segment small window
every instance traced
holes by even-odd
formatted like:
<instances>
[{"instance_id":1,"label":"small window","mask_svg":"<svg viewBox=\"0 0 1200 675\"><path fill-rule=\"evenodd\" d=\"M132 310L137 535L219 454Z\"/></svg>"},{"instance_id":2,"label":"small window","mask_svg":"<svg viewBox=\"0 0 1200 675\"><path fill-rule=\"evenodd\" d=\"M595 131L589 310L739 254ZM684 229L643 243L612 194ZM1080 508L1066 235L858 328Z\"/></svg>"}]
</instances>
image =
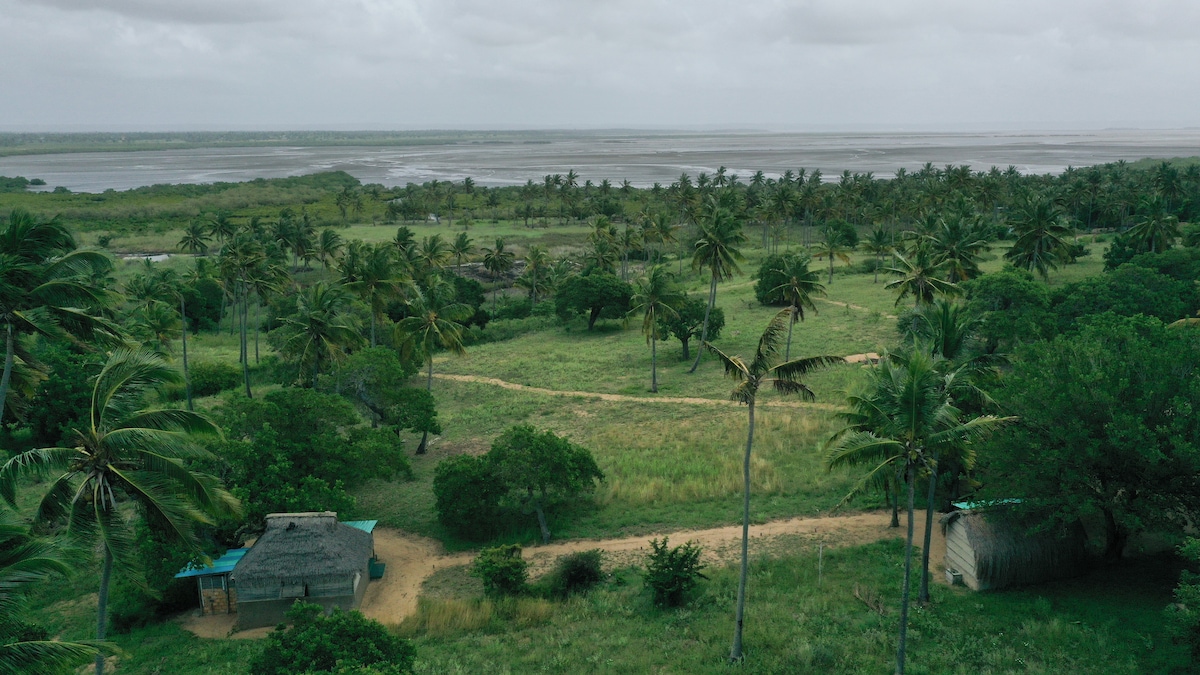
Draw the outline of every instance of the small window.
<instances>
[{"instance_id":1,"label":"small window","mask_svg":"<svg viewBox=\"0 0 1200 675\"><path fill-rule=\"evenodd\" d=\"M306 586L302 583L283 583L281 587L280 598L297 598L306 597Z\"/></svg>"}]
</instances>

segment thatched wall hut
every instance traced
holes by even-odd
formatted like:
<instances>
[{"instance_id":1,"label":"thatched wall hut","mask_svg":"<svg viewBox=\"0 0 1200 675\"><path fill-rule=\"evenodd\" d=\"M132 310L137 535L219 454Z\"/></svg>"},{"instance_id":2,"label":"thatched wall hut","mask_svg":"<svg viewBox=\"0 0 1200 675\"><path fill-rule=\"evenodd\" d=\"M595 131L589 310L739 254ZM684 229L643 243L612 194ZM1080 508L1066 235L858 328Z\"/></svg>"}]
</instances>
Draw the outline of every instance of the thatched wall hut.
<instances>
[{"instance_id":1,"label":"thatched wall hut","mask_svg":"<svg viewBox=\"0 0 1200 675\"><path fill-rule=\"evenodd\" d=\"M1021 527L981 508L967 508L949 513L940 519L946 543L945 565L948 575L961 574L961 582L975 590L989 590L1072 577L1085 572L1087 563L1086 534L1081 524L1076 522L1062 534L1045 533L1031 535Z\"/></svg>"},{"instance_id":2,"label":"thatched wall hut","mask_svg":"<svg viewBox=\"0 0 1200 675\"><path fill-rule=\"evenodd\" d=\"M242 629L273 625L282 621L289 607L298 600L320 604L327 608L354 609L360 604L368 583L370 561L373 556L373 536L369 531L337 522L336 512L272 514L267 517L267 529L237 564L230 576L238 591L238 626Z\"/></svg>"}]
</instances>

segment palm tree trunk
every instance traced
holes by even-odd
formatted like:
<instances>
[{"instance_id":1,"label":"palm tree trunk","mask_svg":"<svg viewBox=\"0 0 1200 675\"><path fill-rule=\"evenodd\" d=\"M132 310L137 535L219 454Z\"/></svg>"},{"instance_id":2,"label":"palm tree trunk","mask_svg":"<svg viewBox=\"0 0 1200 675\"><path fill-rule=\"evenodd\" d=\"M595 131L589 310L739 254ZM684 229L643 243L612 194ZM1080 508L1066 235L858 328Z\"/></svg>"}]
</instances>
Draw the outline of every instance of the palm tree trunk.
<instances>
[{"instance_id":1,"label":"palm tree trunk","mask_svg":"<svg viewBox=\"0 0 1200 675\"><path fill-rule=\"evenodd\" d=\"M790 361L790 345L791 345L793 329L796 322L796 309L793 305L791 315L789 318L788 328L789 327L785 351L785 356L784 363Z\"/></svg>"},{"instance_id":2,"label":"palm tree trunk","mask_svg":"<svg viewBox=\"0 0 1200 675\"><path fill-rule=\"evenodd\" d=\"M181 292L180 297L180 301L182 329L182 361L187 407L189 411L194 411L190 385L190 378L188 361L187 342L187 328L186 309L184 296Z\"/></svg>"},{"instance_id":3,"label":"palm tree trunk","mask_svg":"<svg viewBox=\"0 0 1200 675\"><path fill-rule=\"evenodd\" d=\"M376 336L376 316L374 311L371 312L370 335L370 342L372 349L377 345Z\"/></svg>"},{"instance_id":4,"label":"palm tree trunk","mask_svg":"<svg viewBox=\"0 0 1200 675\"><path fill-rule=\"evenodd\" d=\"M0 378L0 422L2 422L4 414L7 396L10 386L12 372L14 365L14 325L10 322L6 324L6 350L3 374Z\"/></svg>"},{"instance_id":5,"label":"palm tree trunk","mask_svg":"<svg viewBox=\"0 0 1200 675\"><path fill-rule=\"evenodd\" d=\"M702 325L701 340L701 344L697 351L697 357L688 373L694 373L698 367L703 353L703 345L707 338L707 332L711 311L715 303L715 299L717 283L717 276L715 271L711 277L709 299Z\"/></svg>"},{"instance_id":6,"label":"palm tree trunk","mask_svg":"<svg viewBox=\"0 0 1200 675\"><path fill-rule=\"evenodd\" d=\"M741 565L736 609L735 630L731 651L729 658L731 662L737 662L743 660L742 642L744 619L745 598L748 575L748 537L750 513L750 465L754 428L754 401L751 400L748 407L749 413L748 435L743 464L743 477L744 483L742 537L741 548Z\"/></svg>"},{"instance_id":7,"label":"palm tree trunk","mask_svg":"<svg viewBox=\"0 0 1200 675\"><path fill-rule=\"evenodd\" d=\"M107 606L109 586L113 563L113 557L111 551L105 543L104 559L100 587L98 595L97 618L97 640L102 641L106 638L107 616ZM96 675L104 675L104 656L102 652L96 655L95 670Z\"/></svg>"},{"instance_id":8,"label":"palm tree trunk","mask_svg":"<svg viewBox=\"0 0 1200 675\"><path fill-rule=\"evenodd\" d=\"M424 430L421 441L417 449L415 454L422 455L427 452L428 430ZM427 383L427 391L431 392L432 388L433 366L432 354L428 358Z\"/></svg>"},{"instance_id":9,"label":"palm tree trunk","mask_svg":"<svg viewBox=\"0 0 1200 675\"><path fill-rule=\"evenodd\" d=\"M921 605L929 602L929 565L934 507L934 501L936 497L936 484L938 473L937 467L938 457L935 450L930 473L926 510L925 527L922 555L922 577L918 600Z\"/></svg>"},{"instance_id":10,"label":"palm tree trunk","mask_svg":"<svg viewBox=\"0 0 1200 675\"><path fill-rule=\"evenodd\" d=\"M653 335L651 339L652 349L652 382L651 393L658 393L657 385L656 368L656 339Z\"/></svg>"},{"instance_id":11,"label":"palm tree trunk","mask_svg":"<svg viewBox=\"0 0 1200 675\"><path fill-rule=\"evenodd\" d=\"M252 399L252 393L249 374L248 359L248 334L247 330L248 318L248 295L243 299L242 308L242 315L240 337L241 349L243 356L242 363L244 383L247 397Z\"/></svg>"},{"instance_id":12,"label":"palm tree trunk","mask_svg":"<svg viewBox=\"0 0 1200 675\"><path fill-rule=\"evenodd\" d=\"M829 252L829 265L828 284L832 285L833 278L834 264L834 256L832 247Z\"/></svg>"},{"instance_id":13,"label":"palm tree trunk","mask_svg":"<svg viewBox=\"0 0 1200 675\"><path fill-rule=\"evenodd\" d=\"M255 360L256 366L260 363L259 341L259 337L261 326L261 298L260 301L256 303L256 308L258 311L256 312L255 335Z\"/></svg>"},{"instance_id":14,"label":"palm tree trunk","mask_svg":"<svg viewBox=\"0 0 1200 675\"><path fill-rule=\"evenodd\" d=\"M915 476L914 468L910 466L907 472L908 492L907 514L908 518L904 577L902 589L902 599L896 667L895 675L903 675L905 664L908 610L910 602L910 574L911 570L914 528L913 516L914 510Z\"/></svg>"},{"instance_id":15,"label":"palm tree trunk","mask_svg":"<svg viewBox=\"0 0 1200 675\"><path fill-rule=\"evenodd\" d=\"M542 538L543 544L548 544L551 537L551 532L549 531L543 507L540 501L534 498L533 490L529 488L529 500L534 506Z\"/></svg>"},{"instance_id":16,"label":"palm tree trunk","mask_svg":"<svg viewBox=\"0 0 1200 675\"><path fill-rule=\"evenodd\" d=\"M899 519L898 514L900 493L899 495L899 478L898 474L891 479L887 489L889 490L891 498L891 505L892 513L889 528L899 528Z\"/></svg>"}]
</instances>

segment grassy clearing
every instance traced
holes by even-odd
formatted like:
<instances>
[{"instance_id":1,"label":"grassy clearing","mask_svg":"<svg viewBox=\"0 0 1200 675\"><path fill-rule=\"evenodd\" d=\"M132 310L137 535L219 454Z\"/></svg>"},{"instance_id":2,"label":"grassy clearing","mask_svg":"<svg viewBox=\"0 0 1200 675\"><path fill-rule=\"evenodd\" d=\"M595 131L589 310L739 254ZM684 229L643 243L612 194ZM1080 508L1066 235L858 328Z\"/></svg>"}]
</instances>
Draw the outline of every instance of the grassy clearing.
<instances>
[{"instance_id":1,"label":"grassy clearing","mask_svg":"<svg viewBox=\"0 0 1200 675\"><path fill-rule=\"evenodd\" d=\"M619 569L605 586L585 596L554 604L548 616L539 600L506 601L504 607L489 601L453 597L422 602L419 613L400 627L400 633L415 637L419 649L418 672L565 673L636 672L689 673L725 673L736 583L736 566L714 570L690 607L678 610L654 609L636 571ZM982 594L936 586L932 606L914 611L910 633L909 672L980 674L1017 673L1130 673L1165 672L1188 666L1185 654L1167 641L1160 631L1159 613L1168 596L1171 574L1150 563L1135 570L1108 570L1078 581L1003 593ZM903 543L888 541L857 548L825 551L819 587L816 553L810 546L757 559L752 565L746 629L747 661L742 671L754 673L890 673L894 650ZM855 596L877 599L878 612Z\"/></svg>"}]
</instances>

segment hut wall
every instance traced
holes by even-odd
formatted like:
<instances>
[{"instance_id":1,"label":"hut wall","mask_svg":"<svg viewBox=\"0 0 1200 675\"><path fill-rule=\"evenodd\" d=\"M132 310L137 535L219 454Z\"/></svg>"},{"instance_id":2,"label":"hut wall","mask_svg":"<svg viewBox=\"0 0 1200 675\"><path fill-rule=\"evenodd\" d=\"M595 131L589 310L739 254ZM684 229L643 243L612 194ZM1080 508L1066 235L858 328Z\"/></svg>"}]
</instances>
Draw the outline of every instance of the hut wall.
<instances>
[{"instance_id":1,"label":"hut wall","mask_svg":"<svg viewBox=\"0 0 1200 675\"><path fill-rule=\"evenodd\" d=\"M337 608L348 611L357 607L357 599L355 595L333 597L315 597L293 598L259 601L243 601L238 603L238 630L244 630L262 627L274 626L286 620L286 613L295 602L300 601L321 605L327 612Z\"/></svg>"},{"instance_id":2,"label":"hut wall","mask_svg":"<svg viewBox=\"0 0 1200 675\"><path fill-rule=\"evenodd\" d=\"M964 584L975 590L979 590L979 583L977 577L976 560L975 553L970 544L965 525L961 519L957 519L949 524L945 535L946 545L945 567L961 572Z\"/></svg>"}]
</instances>

